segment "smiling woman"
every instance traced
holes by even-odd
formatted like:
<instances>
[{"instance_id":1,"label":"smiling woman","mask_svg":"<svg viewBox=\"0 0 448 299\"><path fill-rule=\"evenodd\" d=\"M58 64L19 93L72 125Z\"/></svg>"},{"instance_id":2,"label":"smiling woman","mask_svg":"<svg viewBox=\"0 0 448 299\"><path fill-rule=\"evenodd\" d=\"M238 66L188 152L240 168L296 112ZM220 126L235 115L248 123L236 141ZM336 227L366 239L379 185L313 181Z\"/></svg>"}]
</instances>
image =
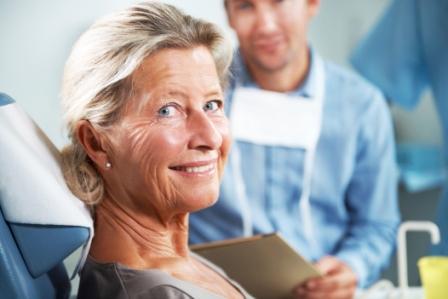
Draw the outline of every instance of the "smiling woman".
<instances>
[{"instance_id":1,"label":"smiling woman","mask_svg":"<svg viewBox=\"0 0 448 299\"><path fill-rule=\"evenodd\" d=\"M190 212L207 207L214 203L219 190L219 177L222 172L222 167L228 153L229 143L227 120L223 111L223 96L213 59L208 49L203 46L196 46L190 49L166 49L153 54L144 60L141 65L132 75L133 87L133 95L124 108L119 121L105 129L111 133L108 141L114 150L113 156L108 159L113 167L102 175L111 183L109 189L111 194L123 194L127 192L121 188L127 187L131 193L128 199L136 212L153 209L154 201L158 200L158 214L162 219L174 212ZM90 134L90 127L86 123L80 129L87 138Z\"/></svg>"},{"instance_id":2,"label":"smiling woman","mask_svg":"<svg viewBox=\"0 0 448 299\"><path fill-rule=\"evenodd\" d=\"M229 149L230 141L222 91L231 57L231 49L219 30L213 25L183 14L174 7L153 2L145 2L100 20L87 30L77 42L66 64L62 93L65 118L72 143L63 150L64 168L66 180L72 191L91 208L95 223L95 234L86 263L82 271L78 298L250 298L247 293L215 266L190 252L188 248L188 214L214 204L218 196L220 179Z\"/></svg>"}]
</instances>

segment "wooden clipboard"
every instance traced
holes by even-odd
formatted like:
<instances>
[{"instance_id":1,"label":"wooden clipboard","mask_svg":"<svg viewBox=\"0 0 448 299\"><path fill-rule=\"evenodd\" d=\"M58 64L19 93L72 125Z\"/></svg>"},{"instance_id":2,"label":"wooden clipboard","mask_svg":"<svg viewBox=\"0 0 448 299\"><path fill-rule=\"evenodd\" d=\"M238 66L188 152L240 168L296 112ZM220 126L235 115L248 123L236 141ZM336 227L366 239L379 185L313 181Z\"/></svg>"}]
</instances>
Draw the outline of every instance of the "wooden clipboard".
<instances>
[{"instance_id":1,"label":"wooden clipboard","mask_svg":"<svg viewBox=\"0 0 448 299\"><path fill-rule=\"evenodd\" d=\"M251 294L256 298L267 299L282 299L291 298L291 291L298 284L310 278L322 276L318 270L308 261L297 252L277 233L261 235L245 238L239 238L191 246L192 250L220 267L226 272L228 276L236 281Z\"/></svg>"}]
</instances>

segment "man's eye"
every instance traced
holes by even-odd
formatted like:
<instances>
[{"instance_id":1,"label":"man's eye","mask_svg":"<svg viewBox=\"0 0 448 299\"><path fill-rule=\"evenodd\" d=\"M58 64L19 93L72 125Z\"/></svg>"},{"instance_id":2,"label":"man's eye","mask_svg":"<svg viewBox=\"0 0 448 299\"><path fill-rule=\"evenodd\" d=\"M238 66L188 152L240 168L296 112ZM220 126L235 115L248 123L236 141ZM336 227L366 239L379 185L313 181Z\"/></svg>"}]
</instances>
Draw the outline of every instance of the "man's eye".
<instances>
[{"instance_id":1,"label":"man's eye","mask_svg":"<svg viewBox=\"0 0 448 299\"><path fill-rule=\"evenodd\" d=\"M207 102L204 106L204 111L212 111L212 112L216 111L222 107L222 102L219 100L214 100Z\"/></svg>"},{"instance_id":2,"label":"man's eye","mask_svg":"<svg viewBox=\"0 0 448 299\"><path fill-rule=\"evenodd\" d=\"M174 106L170 105L165 105L167 106L164 106L158 110L158 115L162 117L169 117L174 115L176 111L176 108Z\"/></svg>"},{"instance_id":3,"label":"man's eye","mask_svg":"<svg viewBox=\"0 0 448 299\"><path fill-rule=\"evenodd\" d=\"M249 1L246 1L238 3L236 7L237 7L238 10L245 10L249 9L253 7L252 3L248 2Z\"/></svg>"}]
</instances>

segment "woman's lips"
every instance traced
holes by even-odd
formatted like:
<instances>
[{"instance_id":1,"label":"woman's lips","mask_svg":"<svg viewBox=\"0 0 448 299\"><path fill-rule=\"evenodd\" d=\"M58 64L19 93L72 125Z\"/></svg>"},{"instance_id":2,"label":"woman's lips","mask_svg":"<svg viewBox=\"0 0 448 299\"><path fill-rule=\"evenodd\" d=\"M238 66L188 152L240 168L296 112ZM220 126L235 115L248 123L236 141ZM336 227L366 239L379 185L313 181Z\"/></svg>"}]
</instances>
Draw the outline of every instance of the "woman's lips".
<instances>
[{"instance_id":1,"label":"woman's lips","mask_svg":"<svg viewBox=\"0 0 448 299\"><path fill-rule=\"evenodd\" d=\"M204 161L200 161L187 163L168 167L172 170L180 172L181 174L188 175L209 175L214 174L215 170L216 172L217 159L213 159L213 160Z\"/></svg>"}]
</instances>

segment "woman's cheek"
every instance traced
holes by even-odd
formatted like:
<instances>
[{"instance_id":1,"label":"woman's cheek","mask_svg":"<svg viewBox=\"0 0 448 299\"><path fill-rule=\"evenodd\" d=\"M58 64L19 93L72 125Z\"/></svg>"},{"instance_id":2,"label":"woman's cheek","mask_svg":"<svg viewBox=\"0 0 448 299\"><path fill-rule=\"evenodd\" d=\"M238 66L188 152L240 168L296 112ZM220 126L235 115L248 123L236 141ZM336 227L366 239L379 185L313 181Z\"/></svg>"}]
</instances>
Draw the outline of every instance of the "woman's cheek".
<instances>
[{"instance_id":1,"label":"woman's cheek","mask_svg":"<svg viewBox=\"0 0 448 299\"><path fill-rule=\"evenodd\" d=\"M215 122L215 125L217 129L220 133L222 137L222 140L221 151L223 155L227 156L228 151L230 147L230 145L232 141L230 130L229 122L227 118L225 117L224 117Z\"/></svg>"},{"instance_id":2,"label":"woman's cheek","mask_svg":"<svg viewBox=\"0 0 448 299\"><path fill-rule=\"evenodd\" d=\"M156 147L165 151L164 154L166 154L166 151L179 151L185 148L187 134L180 128L171 128L169 129L165 128L161 128L158 132L155 138L153 143Z\"/></svg>"},{"instance_id":3,"label":"woman's cheek","mask_svg":"<svg viewBox=\"0 0 448 299\"><path fill-rule=\"evenodd\" d=\"M228 156L230 149L232 141L228 118L224 117L215 122L215 126L222 138L222 143L219 150L220 154L219 164L218 165L218 169L219 177L221 178Z\"/></svg>"}]
</instances>

